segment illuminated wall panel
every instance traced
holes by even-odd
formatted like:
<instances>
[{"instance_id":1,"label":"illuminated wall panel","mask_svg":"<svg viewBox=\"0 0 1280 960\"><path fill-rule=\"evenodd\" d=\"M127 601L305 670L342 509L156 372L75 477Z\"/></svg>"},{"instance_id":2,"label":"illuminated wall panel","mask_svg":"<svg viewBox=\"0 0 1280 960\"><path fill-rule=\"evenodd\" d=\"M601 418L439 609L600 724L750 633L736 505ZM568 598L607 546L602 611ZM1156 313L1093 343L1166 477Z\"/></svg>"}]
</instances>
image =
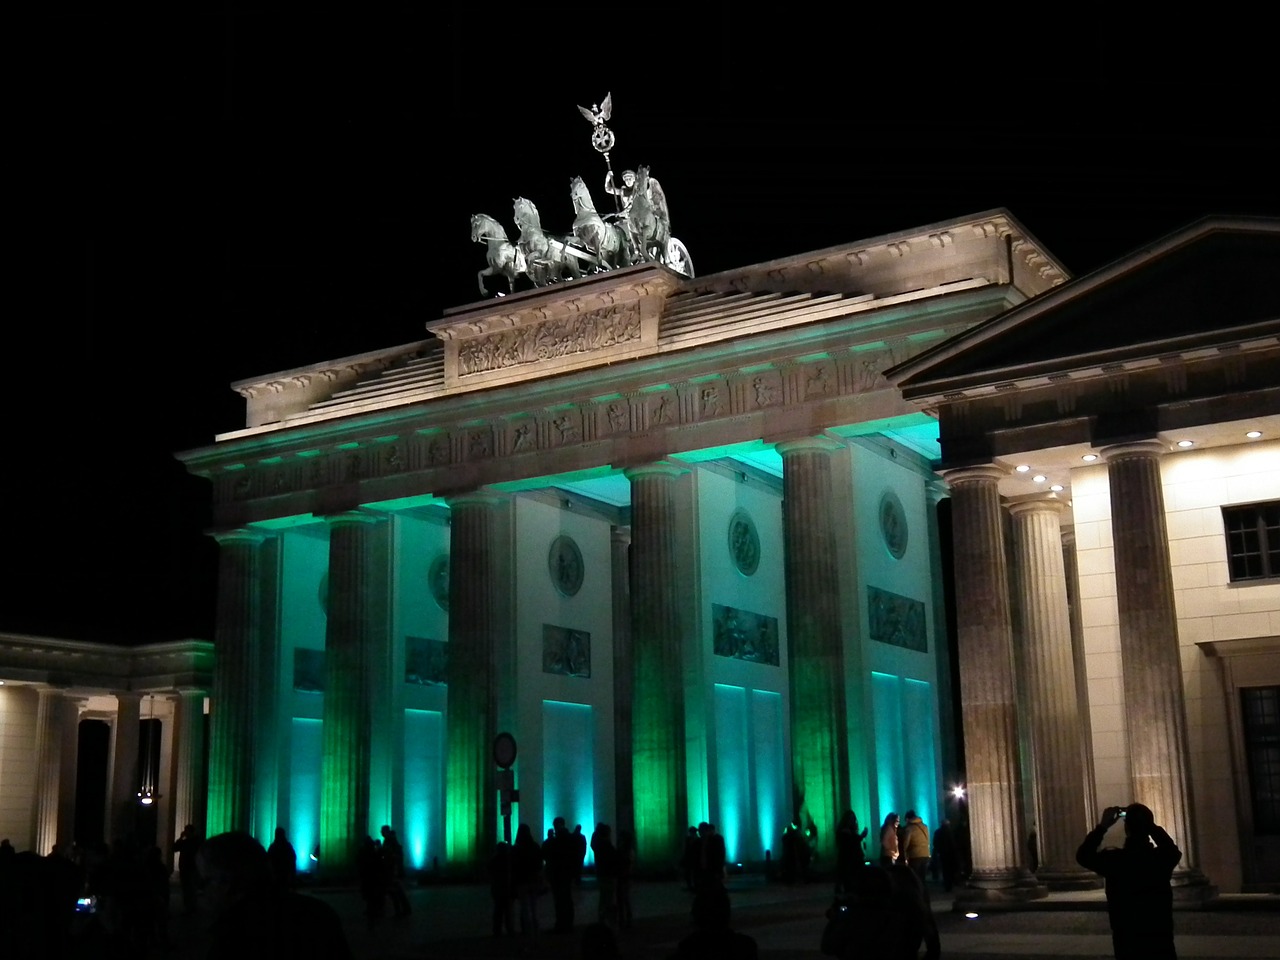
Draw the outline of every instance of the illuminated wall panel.
<instances>
[{"instance_id":1,"label":"illuminated wall panel","mask_svg":"<svg viewBox=\"0 0 1280 960\"><path fill-rule=\"evenodd\" d=\"M786 769L784 759L784 723L783 700L781 694L772 691L752 690L751 695L752 723L752 738L754 745L755 831L758 836L759 848L748 852L747 856L763 858L764 850L773 850L776 855L780 853L781 832L788 816Z\"/></svg>"},{"instance_id":2,"label":"illuminated wall panel","mask_svg":"<svg viewBox=\"0 0 1280 960\"><path fill-rule=\"evenodd\" d=\"M304 871L313 869L315 865L310 856L319 840L320 791L322 756L322 721L314 719L293 717L291 727L292 741L291 750L289 835L296 852L298 870Z\"/></svg>"},{"instance_id":3,"label":"illuminated wall panel","mask_svg":"<svg viewBox=\"0 0 1280 960\"><path fill-rule=\"evenodd\" d=\"M444 733L443 715L436 711L409 709L404 711L404 829L400 832L408 864L414 869L425 869L434 857L443 857L442 828L443 817Z\"/></svg>"},{"instance_id":4,"label":"illuminated wall panel","mask_svg":"<svg viewBox=\"0 0 1280 960\"><path fill-rule=\"evenodd\" d=\"M714 684L714 699L716 730L717 812L717 828L725 840L727 856L730 862L756 856L755 852L745 849L751 802L750 793L748 723L746 690L740 686Z\"/></svg>"},{"instance_id":5,"label":"illuminated wall panel","mask_svg":"<svg viewBox=\"0 0 1280 960\"><path fill-rule=\"evenodd\" d=\"M544 700L543 705L543 800L544 822L541 832L543 836L556 816L563 816L570 830L578 823L589 838L595 825L594 784L595 724L591 705ZM588 849L588 864L594 859Z\"/></svg>"},{"instance_id":6,"label":"illuminated wall panel","mask_svg":"<svg viewBox=\"0 0 1280 960\"><path fill-rule=\"evenodd\" d=\"M880 823L891 810L901 815L905 808L905 778L903 772L902 712L899 681L897 677L873 671L872 686L878 811L873 822Z\"/></svg>"},{"instance_id":7,"label":"illuminated wall panel","mask_svg":"<svg viewBox=\"0 0 1280 960\"><path fill-rule=\"evenodd\" d=\"M919 680L905 679L902 685L904 721L904 742L902 746L906 778L906 793L902 803L905 808L913 808L931 830L938 824L937 806L939 789L937 778L935 740L934 692L930 684Z\"/></svg>"}]
</instances>

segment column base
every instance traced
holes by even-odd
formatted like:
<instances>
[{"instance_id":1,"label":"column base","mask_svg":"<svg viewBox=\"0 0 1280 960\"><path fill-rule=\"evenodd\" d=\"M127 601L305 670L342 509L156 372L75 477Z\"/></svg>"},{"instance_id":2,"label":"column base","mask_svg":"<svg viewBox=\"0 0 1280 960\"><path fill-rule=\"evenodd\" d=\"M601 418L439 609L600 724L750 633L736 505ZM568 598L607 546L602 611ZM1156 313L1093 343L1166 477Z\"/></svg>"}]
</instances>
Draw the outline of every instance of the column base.
<instances>
[{"instance_id":1,"label":"column base","mask_svg":"<svg viewBox=\"0 0 1280 960\"><path fill-rule=\"evenodd\" d=\"M964 912L970 905L990 907L995 904L1016 904L1045 898L1048 894L1048 887L1026 870L972 876L966 885L956 890L953 912Z\"/></svg>"},{"instance_id":2,"label":"column base","mask_svg":"<svg viewBox=\"0 0 1280 960\"><path fill-rule=\"evenodd\" d=\"M1175 871L1171 879L1172 894L1175 909L1197 909L1217 898L1220 890L1207 879L1199 870L1185 870Z\"/></svg>"},{"instance_id":3,"label":"column base","mask_svg":"<svg viewBox=\"0 0 1280 960\"><path fill-rule=\"evenodd\" d=\"M1104 886L1104 880L1099 876L1089 871L1047 871L1041 870L1035 874L1037 880L1045 885L1049 891L1075 891L1099 889Z\"/></svg>"}]
</instances>

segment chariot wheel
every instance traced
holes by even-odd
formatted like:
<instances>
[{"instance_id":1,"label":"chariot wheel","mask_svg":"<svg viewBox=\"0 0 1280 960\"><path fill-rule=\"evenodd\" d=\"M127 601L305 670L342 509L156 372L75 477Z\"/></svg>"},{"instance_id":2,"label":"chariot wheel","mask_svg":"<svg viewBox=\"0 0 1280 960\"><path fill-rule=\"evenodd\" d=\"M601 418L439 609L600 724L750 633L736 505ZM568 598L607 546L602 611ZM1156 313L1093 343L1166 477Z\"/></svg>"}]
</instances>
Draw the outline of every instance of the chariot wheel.
<instances>
[{"instance_id":1,"label":"chariot wheel","mask_svg":"<svg viewBox=\"0 0 1280 960\"><path fill-rule=\"evenodd\" d=\"M667 267L691 279L695 276L691 257L687 249L679 239L672 237L667 240L665 255L665 263Z\"/></svg>"}]
</instances>

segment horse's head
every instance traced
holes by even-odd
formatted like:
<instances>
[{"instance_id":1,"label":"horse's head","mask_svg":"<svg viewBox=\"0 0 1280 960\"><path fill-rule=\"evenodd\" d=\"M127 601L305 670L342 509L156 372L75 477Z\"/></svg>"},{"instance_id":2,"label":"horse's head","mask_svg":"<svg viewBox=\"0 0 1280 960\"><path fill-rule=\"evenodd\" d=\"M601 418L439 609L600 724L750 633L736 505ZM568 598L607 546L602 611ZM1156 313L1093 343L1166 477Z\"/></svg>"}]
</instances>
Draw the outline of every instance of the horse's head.
<instances>
[{"instance_id":1,"label":"horse's head","mask_svg":"<svg viewBox=\"0 0 1280 960\"><path fill-rule=\"evenodd\" d=\"M576 211L589 210L594 211L594 205L590 193L583 180L580 176L574 176L570 182L570 194Z\"/></svg>"},{"instance_id":2,"label":"horse's head","mask_svg":"<svg viewBox=\"0 0 1280 960\"><path fill-rule=\"evenodd\" d=\"M513 200L513 213L516 224L520 229L533 228L540 230L540 216L536 207L532 201L520 197Z\"/></svg>"},{"instance_id":3,"label":"horse's head","mask_svg":"<svg viewBox=\"0 0 1280 960\"><path fill-rule=\"evenodd\" d=\"M490 239L503 240L507 239L505 230L496 220L483 213L478 213L471 216L471 238L473 242L483 242Z\"/></svg>"},{"instance_id":4,"label":"horse's head","mask_svg":"<svg viewBox=\"0 0 1280 960\"><path fill-rule=\"evenodd\" d=\"M639 165L636 170L635 190L639 193L644 193L647 189L649 177L649 168L645 165Z\"/></svg>"}]
</instances>

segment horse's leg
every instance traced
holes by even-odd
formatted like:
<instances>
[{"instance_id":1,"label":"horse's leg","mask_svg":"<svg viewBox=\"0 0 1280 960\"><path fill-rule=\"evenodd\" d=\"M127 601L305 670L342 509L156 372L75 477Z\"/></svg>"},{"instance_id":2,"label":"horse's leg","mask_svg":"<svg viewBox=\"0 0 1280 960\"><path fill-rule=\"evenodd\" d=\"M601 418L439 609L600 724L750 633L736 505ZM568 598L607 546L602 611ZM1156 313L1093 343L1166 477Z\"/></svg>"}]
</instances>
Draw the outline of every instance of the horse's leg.
<instances>
[{"instance_id":1,"label":"horse's leg","mask_svg":"<svg viewBox=\"0 0 1280 960\"><path fill-rule=\"evenodd\" d=\"M479 290L481 296L483 297L487 295L487 291L485 287L484 280L485 276L493 276L495 271L492 267L478 271L477 275Z\"/></svg>"}]
</instances>

